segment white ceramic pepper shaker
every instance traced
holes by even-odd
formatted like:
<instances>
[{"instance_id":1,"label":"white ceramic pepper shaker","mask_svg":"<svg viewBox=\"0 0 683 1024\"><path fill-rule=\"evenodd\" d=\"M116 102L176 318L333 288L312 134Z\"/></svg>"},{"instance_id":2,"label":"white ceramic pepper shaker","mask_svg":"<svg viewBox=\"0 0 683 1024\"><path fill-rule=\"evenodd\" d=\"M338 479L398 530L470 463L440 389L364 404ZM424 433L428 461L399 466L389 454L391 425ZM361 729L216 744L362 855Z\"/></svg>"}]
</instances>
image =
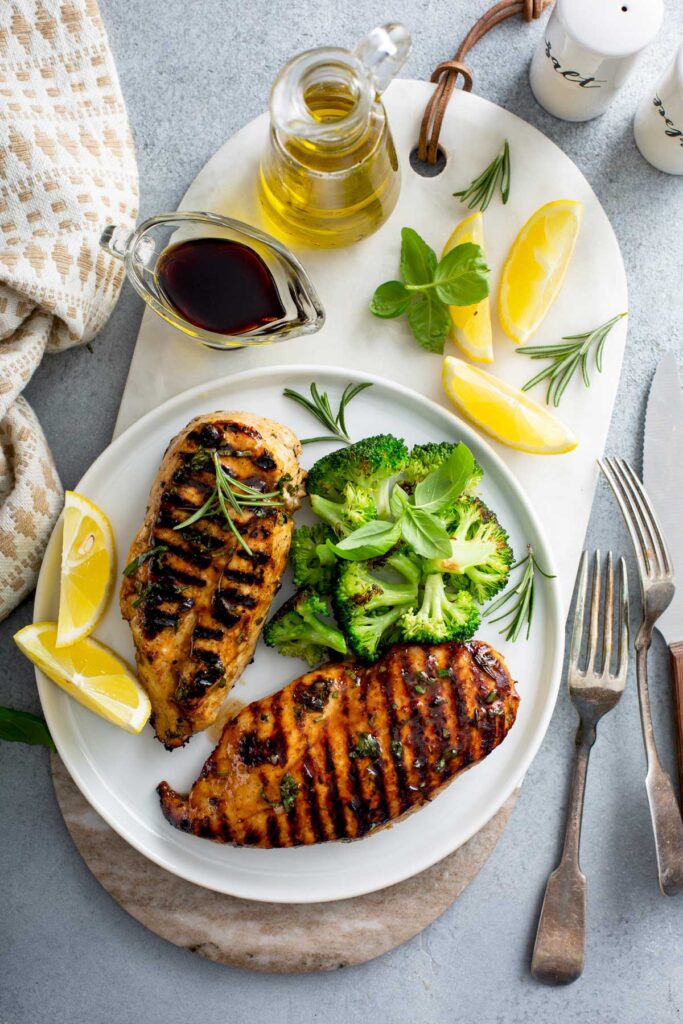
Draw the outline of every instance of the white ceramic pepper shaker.
<instances>
[{"instance_id":1,"label":"white ceramic pepper shaker","mask_svg":"<svg viewBox=\"0 0 683 1024\"><path fill-rule=\"evenodd\" d=\"M642 155L657 169L672 174L683 174L683 44L681 44L673 61L654 89L645 95L638 108L634 122L634 134L636 143Z\"/></svg>"},{"instance_id":2,"label":"white ceramic pepper shaker","mask_svg":"<svg viewBox=\"0 0 683 1024\"><path fill-rule=\"evenodd\" d=\"M663 0L557 0L540 43L533 56L530 69L530 84L536 99L549 112L559 118L572 121L584 121L595 117L604 111L623 84L640 54L657 34L663 15Z\"/></svg>"}]
</instances>

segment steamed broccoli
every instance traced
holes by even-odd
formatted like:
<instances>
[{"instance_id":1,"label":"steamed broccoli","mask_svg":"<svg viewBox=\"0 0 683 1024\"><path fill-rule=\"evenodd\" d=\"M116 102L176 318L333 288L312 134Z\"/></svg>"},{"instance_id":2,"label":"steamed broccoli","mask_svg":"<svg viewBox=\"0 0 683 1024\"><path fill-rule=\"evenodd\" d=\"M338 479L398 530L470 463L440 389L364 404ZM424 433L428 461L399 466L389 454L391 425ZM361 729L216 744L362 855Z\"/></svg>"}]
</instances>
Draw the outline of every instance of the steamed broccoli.
<instances>
[{"instance_id":1,"label":"steamed broccoli","mask_svg":"<svg viewBox=\"0 0 683 1024\"><path fill-rule=\"evenodd\" d=\"M396 623L405 610L405 606L400 605L383 612L368 612L362 611L349 617L344 627L349 646L354 654L362 661L370 663L376 661L389 645L400 638L395 628Z\"/></svg>"},{"instance_id":2,"label":"steamed broccoli","mask_svg":"<svg viewBox=\"0 0 683 1024\"><path fill-rule=\"evenodd\" d=\"M461 497L455 504L446 525L451 538L451 552L448 557L431 561L426 564L427 571L455 574L458 586L464 585L478 603L483 603L489 600L505 586L514 559L507 535L495 516L479 498Z\"/></svg>"},{"instance_id":3,"label":"steamed broccoli","mask_svg":"<svg viewBox=\"0 0 683 1024\"><path fill-rule=\"evenodd\" d=\"M325 456L316 462L309 472L307 480L307 490L315 511L320 514L313 502L313 496L317 495L329 501L346 505L350 501L345 489L349 485L368 496L373 504L376 516L385 517L389 515L389 498L393 482L409 463L409 452L403 440L386 434L367 438Z\"/></svg>"},{"instance_id":4,"label":"steamed broccoli","mask_svg":"<svg viewBox=\"0 0 683 1024\"><path fill-rule=\"evenodd\" d=\"M312 526L300 526L293 532L290 554L294 582L297 587L309 586L322 595L331 592L334 575L335 555L326 547L326 540L335 540L335 534L326 524L319 523Z\"/></svg>"},{"instance_id":5,"label":"steamed broccoli","mask_svg":"<svg viewBox=\"0 0 683 1024\"><path fill-rule=\"evenodd\" d=\"M326 600L310 588L304 588L291 597L275 614L264 628L263 635L266 645L277 648L280 654L303 658L312 666L324 660L328 653L329 648L343 655L347 653L347 645L343 635L340 631L320 618L329 614L328 604Z\"/></svg>"},{"instance_id":6,"label":"steamed broccoli","mask_svg":"<svg viewBox=\"0 0 683 1024\"><path fill-rule=\"evenodd\" d=\"M411 492L418 483L435 470L452 455L457 446L457 443L445 442L431 442L421 445L415 445L411 451L408 463L402 475L402 481ZM484 473L479 465L475 460L473 474L465 489L464 493L469 494L474 493Z\"/></svg>"},{"instance_id":7,"label":"steamed broccoli","mask_svg":"<svg viewBox=\"0 0 683 1024\"><path fill-rule=\"evenodd\" d=\"M345 623L360 611L366 612L403 605L411 605L416 602L418 589L417 582L392 582L369 573L367 562L346 562L341 567L335 587L334 598L335 611L340 622Z\"/></svg>"},{"instance_id":8,"label":"steamed broccoli","mask_svg":"<svg viewBox=\"0 0 683 1024\"><path fill-rule=\"evenodd\" d=\"M334 530L337 536L345 536L365 523L377 518L377 512L372 495L362 488L356 486L348 482L343 489L341 501L330 500L317 494L311 494L310 498L312 510Z\"/></svg>"},{"instance_id":9,"label":"steamed broccoli","mask_svg":"<svg viewBox=\"0 0 683 1024\"><path fill-rule=\"evenodd\" d=\"M472 597L466 590L449 594L446 589L444 578L441 573L437 572L428 576L425 583L423 599L419 609L411 609L403 614L399 624L402 637L405 641L423 643L437 643L447 641L464 642L473 636L480 622L480 615Z\"/></svg>"}]
</instances>

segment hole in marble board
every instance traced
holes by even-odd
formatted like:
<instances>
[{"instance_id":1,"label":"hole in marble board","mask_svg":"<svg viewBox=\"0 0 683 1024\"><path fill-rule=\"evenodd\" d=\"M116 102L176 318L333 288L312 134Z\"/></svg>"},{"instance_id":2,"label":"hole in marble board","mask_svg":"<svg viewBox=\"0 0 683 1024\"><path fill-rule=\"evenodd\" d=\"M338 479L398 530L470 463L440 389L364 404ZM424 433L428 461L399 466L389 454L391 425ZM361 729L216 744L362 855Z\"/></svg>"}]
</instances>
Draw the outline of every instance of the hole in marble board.
<instances>
[{"instance_id":1,"label":"hole in marble board","mask_svg":"<svg viewBox=\"0 0 683 1024\"><path fill-rule=\"evenodd\" d=\"M409 158L410 164L413 170L421 176L431 178L440 175L445 168L447 163L447 156L440 144L437 148L437 158L434 164L419 159L417 145L411 152Z\"/></svg>"}]
</instances>

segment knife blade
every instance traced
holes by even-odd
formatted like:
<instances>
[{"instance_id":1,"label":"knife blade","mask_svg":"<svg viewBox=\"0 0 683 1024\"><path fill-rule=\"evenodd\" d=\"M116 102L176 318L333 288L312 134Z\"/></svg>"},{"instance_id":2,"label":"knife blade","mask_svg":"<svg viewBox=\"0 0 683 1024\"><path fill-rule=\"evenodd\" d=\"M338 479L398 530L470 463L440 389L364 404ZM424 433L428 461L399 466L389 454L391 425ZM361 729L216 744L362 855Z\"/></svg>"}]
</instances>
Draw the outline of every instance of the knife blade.
<instances>
[{"instance_id":1,"label":"knife blade","mask_svg":"<svg viewBox=\"0 0 683 1024\"><path fill-rule=\"evenodd\" d=\"M647 405L643 451L643 483L658 516L673 563L676 588L673 601L655 624L670 649L680 792L683 797L683 395L681 391L677 361L673 352L669 352L661 359L654 376Z\"/></svg>"}]
</instances>

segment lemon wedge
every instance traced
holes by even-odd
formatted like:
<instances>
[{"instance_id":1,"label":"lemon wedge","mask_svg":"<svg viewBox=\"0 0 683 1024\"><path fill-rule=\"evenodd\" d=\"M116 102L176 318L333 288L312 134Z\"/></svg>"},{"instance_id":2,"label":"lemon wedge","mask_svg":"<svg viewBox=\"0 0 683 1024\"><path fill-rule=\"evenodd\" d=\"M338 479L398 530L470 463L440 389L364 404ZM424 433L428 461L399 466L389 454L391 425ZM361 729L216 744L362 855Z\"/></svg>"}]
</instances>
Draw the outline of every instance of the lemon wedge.
<instances>
[{"instance_id":1,"label":"lemon wedge","mask_svg":"<svg viewBox=\"0 0 683 1024\"><path fill-rule=\"evenodd\" d=\"M574 200L557 200L541 207L533 214L522 228L513 243L502 271L498 299L498 312L501 325L506 334L516 343L525 342L538 328L561 289L575 245L583 215L583 204Z\"/></svg>"},{"instance_id":2,"label":"lemon wedge","mask_svg":"<svg viewBox=\"0 0 683 1024\"><path fill-rule=\"evenodd\" d=\"M111 596L115 571L115 548L112 528L105 514L87 498L73 491L67 491L65 497L61 566L60 597L58 619L57 647L65 647L89 635L102 617Z\"/></svg>"},{"instance_id":3,"label":"lemon wedge","mask_svg":"<svg viewBox=\"0 0 683 1024\"><path fill-rule=\"evenodd\" d=\"M523 451L540 454L560 454L573 450L579 441L557 418L522 391L487 372L452 356L444 359L442 379L444 390L457 409L493 438L510 447Z\"/></svg>"},{"instance_id":4,"label":"lemon wedge","mask_svg":"<svg viewBox=\"0 0 683 1024\"><path fill-rule=\"evenodd\" d=\"M131 670L106 647L92 638L81 639L67 648L57 647L57 624L53 622L40 622L26 626L14 635L14 640L22 652L53 681L84 706L116 725L133 734L139 733L149 719L151 708L149 699Z\"/></svg>"},{"instance_id":5,"label":"lemon wedge","mask_svg":"<svg viewBox=\"0 0 683 1024\"><path fill-rule=\"evenodd\" d=\"M478 303L466 306L450 306L449 310L453 326L453 337L460 349L473 360L485 363L493 363L493 354L490 300L488 297ZM471 242L484 248L483 220L481 212L476 212L459 223L444 246L442 257L459 244Z\"/></svg>"}]
</instances>

